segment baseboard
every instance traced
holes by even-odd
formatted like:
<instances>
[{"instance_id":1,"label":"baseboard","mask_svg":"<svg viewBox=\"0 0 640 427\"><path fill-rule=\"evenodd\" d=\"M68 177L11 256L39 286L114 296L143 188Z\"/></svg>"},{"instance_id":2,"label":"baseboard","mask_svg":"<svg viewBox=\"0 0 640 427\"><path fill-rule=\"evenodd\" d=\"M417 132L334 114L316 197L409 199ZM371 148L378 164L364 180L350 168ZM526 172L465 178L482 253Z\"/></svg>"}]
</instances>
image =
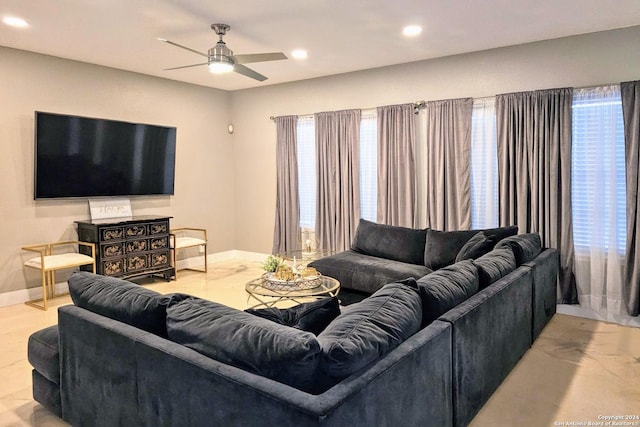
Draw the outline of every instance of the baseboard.
<instances>
[{"instance_id":1,"label":"baseboard","mask_svg":"<svg viewBox=\"0 0 640 427\"><path fill-rule=\"evenodd\" d=\"M230 250L228 251L220 252L207 255L207 262L210 263L232 260L239 260L249 262L263 262L268 254L237 250ZM37 299L42 297L42 288L40 286L31 288L1 293L0 294L0 307L18 304ZM195 256L197 257L188 258L177 262L179 268L198 268L202 267L202 256ZM56 294L62 294L68 292L68 282L56 283Z\"/></svg>"},{"instance_id":2,"label":"baseboard","mask_svg":"<svg viewBox=\"0 0 640 427\"><path fill-rule=\"evenodd\" d=\"M25 302L42 298L42 286L31 288L7 292L5 293L0 293L0 307L24 303ZM67 281L55 284L56 294L63 294L68 292L68 286Z\"/></svg>"},{"instance_id":3,"label":"baseboard","mask_svg":"<svg viewBox=\"0 0 640 427\"><path fill-rule=\"evenodd\" d=\"M601 321L623 325L636 327L640 327L640 318L623 315L612 315L604 316L595 310L582 307L582 306L577 305L557 304L557 313Z\"/></svg>"}]
</instances>

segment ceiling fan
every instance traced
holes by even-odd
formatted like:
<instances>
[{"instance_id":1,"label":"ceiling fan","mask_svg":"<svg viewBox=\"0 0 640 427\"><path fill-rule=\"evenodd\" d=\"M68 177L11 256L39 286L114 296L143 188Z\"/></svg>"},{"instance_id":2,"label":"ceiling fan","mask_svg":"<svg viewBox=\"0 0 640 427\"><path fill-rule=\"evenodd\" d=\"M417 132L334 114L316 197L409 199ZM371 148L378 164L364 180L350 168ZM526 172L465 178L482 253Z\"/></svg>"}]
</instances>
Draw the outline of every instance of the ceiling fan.
<instances>
[{"instance_id":1,"label":"ceiling fan","mask_svg":"<svg viewBox=\"0 0 640 427\"><path fill-rule=\"evenodd\" d=\"M243 65L249 63L287 59L287 56L281 52L254 54L234 55L232 51L228 48L223 40L223 36L230 30L230 26L226 24L212 24L211 28L220 37L217 43L213 48L209 49L207 54L176 43L165 39L159 38L158 40L189 51L208 58L207 62L164 69L167 70L173 70L204 65L208 65L210 71L214 73L221 73L233 71L259 81L265 81L267 77Z\"/></svg>"}]
</instances>

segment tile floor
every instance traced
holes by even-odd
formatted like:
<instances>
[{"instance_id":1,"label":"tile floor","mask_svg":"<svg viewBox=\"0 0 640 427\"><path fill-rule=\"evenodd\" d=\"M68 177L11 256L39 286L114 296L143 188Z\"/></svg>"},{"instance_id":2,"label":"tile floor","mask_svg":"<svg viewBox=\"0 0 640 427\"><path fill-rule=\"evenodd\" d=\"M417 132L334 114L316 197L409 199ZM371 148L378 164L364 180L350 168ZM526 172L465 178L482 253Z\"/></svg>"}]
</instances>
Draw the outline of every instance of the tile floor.
<instances>
[{"instance_id":1,"label":"tile floor","mask_svg":"<svg viewBox=\"0 0 640 427\"><path fill-rule=\"evenodd\" d=\"M552 320L535 343L471 423L471 427L516 426L555 426L573 423L596 423L606 416L640 416L640 329L558 314ZM55 306L45 312L21 304L0 308L0 426L63 426L68 425L34 401L31 396L31 368L26 358L27 338L33 332L57 322L57 311ZM189 271L180 271L179 280L174 282L154 281L145 282L145 286L162 293L181 292L220 302L241 309L245 308L246 300L243 284L260 274L259 263L235 260L210 263L208 274ZM69 297L64 297L55 302L59 305L69 304ZM640 426L640 419L626 421L631 425Z\"/></svg>"}]
</instances>

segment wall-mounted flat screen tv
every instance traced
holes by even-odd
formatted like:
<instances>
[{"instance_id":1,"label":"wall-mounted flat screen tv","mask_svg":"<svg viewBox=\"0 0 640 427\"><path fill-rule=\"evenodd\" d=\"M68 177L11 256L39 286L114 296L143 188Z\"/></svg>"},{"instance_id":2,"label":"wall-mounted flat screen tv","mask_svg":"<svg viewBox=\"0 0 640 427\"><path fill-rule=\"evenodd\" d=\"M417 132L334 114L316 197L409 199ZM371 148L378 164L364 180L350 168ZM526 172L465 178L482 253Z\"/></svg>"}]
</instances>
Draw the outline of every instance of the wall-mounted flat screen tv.
<instances>
[{"instance_id":1,"label":"wall-mounted flat screen tv","mask_svg":"<svg viewBox=\"0 0 640 427\"><path fill-rule=\"evenodd\" d=\"M176 127L171 127L65 115L35 111L35 199L116 196L161 195L174 195L174 185L176 144Z\"/></svg>"}]
</instances>

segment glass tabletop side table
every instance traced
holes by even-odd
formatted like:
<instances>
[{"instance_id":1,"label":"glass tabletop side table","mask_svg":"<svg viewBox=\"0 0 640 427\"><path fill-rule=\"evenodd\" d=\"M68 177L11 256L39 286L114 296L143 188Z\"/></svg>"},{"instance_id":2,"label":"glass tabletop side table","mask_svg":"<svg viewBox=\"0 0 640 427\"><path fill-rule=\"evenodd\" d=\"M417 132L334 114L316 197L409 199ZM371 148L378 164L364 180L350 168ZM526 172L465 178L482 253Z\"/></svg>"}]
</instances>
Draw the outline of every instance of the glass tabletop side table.
<instances>
[{"instance_id":1,"label":"glass tabletop side table","mask_svg":"<svg viewBox=\"0 0 640 427\"><path fill-rule=\"evenodd\" d=\"M245 286L245 290L247 294L247 308L273 307L280 302L293 302L298 304L309 301L309 299L317 299L337 296L340 289L340 285L339 281L331 277L323 276L319 277L317 286L309 289L293 286L281 287L277 289L265 286L266 277L262 276L249 282Z\"/></svg>"}]
</instances>

